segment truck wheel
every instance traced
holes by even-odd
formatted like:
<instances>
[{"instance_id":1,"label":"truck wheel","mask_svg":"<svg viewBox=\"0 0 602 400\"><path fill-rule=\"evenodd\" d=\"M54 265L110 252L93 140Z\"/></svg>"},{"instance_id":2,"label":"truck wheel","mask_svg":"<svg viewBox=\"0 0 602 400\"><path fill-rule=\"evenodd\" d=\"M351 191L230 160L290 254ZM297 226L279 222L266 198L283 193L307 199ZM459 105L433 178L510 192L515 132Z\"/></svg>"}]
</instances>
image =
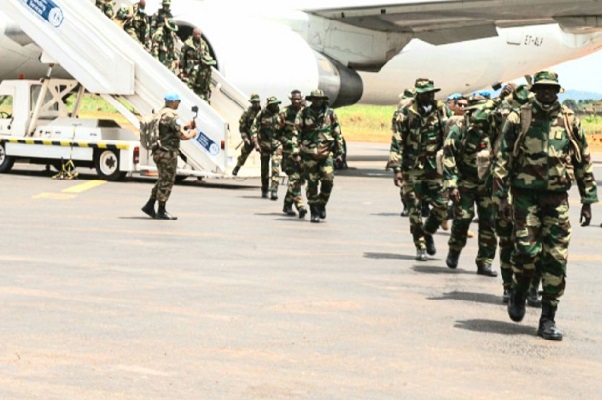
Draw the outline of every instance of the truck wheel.
<instances>
[{"instance_id":1,"label":"truck wheel","mask_svg":"<svg viewBox=\"0 0 602 400\"><path fill-rule=\"evenodd\" d=\"M14 158L10 156L7 155L5 149L5 145L4 143L0 143L0 173L6 173L10 171L11 170L14 163Z\"/></svg>"},{"instance_id":2,"label":"truck wheel","mask_svg":"<svg viewBox=\"0 0 602 400\"><path fill-rule=\"evenodd\" d=\"M117 152L113 150L103 150L101 149L96 152L95 157L94 163L95 167L97 173L100 178L109 181L117 181L123 179L127 173L119 170L119 156Z\"/></svg>"}]
</instances>

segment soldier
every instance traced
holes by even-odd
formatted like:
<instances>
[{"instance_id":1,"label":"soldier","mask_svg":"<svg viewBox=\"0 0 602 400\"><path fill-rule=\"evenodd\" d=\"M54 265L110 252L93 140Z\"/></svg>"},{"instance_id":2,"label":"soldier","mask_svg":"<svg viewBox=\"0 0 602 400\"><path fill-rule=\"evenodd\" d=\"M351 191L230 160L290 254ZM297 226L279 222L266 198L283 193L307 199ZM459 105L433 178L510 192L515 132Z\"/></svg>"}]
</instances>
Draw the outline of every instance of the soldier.
<instances>
[{"instance_id":1,"label":"soldier","mask_svg":"<svg viewBox=\"0 0 602 400\"><path fill-rule=\"evenodd\" d=\"M200 62L193 67L188 77L188 86L201 98L208 102L210 101L211 93L211 89L210 85L211 79L211 67L217 64L210 56L208 58L204 57L200 60Z\"/></svg>"},{"instance_id":2,"label":"soldier","mask_svg":"<svg viewBox=\"0 0 602 400\"><path fill-rule=\"evenodd\" d=\"M293 202L299 214L299 218L304 218L307 212L303 200L301 192L303 181L301 165L301 160L298 147L298 126L300 123L300 116L303 106L303 99L300 90L292 90L290 97L291 104L286 107L280 112L283 128L281 139L283 146L283 159L282 166L284 171L288 177L288 189L284 201L283 212L291 217L297 215L292 208Z\"/></svg>"},{"instance_id":3,"label":"soldier","mask_svg":"<svg viewBox=\"0 0 602 400\"><path fill-rule=\"evenodd\" d=\"M140 0L139 2L134 4L132 8L132 15L125 20L123 28L129 35L140 43L146 48L150 48L150 27L149 18L145 12L146 0Z\"/></svg>"},{"instance_id":4,"label":"soldier","mask_svg":"<svg viewBox=\"0 0 602 400\"><path fill-rule=\"evenodd\" d=\"M409 208L410 228L417 251L415 260L424 261L428 259L427 254L432 255L436 254L436 247L432 236L438 228L447 215L447 193L443 188L442 176L437 170L436 160L437 152L442 150L448 115L448 110L444 103L434 100L435 93L441 89L435 87L431 79L418 78L415 83L416 96L414 102L409 106L401 110L396 119L397 130L400 134L399 142L395 147L398 151L399 164L393 165L396 181L403 182L403 174L407 175L413 187L415 195L406 197L406 201ZM420 202L426 200L433 208L424 225L422 221Z\"/></svg>"},{"instance_id":5,"label":"soldier","mask_svg":"<svg viewBox=\"0 0 602 400\"><path fill-rule=\"evenodd\" d=\"M474 217L476 202L479 221L478 232L478 251L476 259L477 274L492 277L496 277L498 273L491 268L496 249L497 243L494 231L494 222L490 187L478 173L477 162L478 154L483 150L490 151L491 147L489 129L489 113L483 110L477 109L468 111L464 115L463 120L453 123L445 140L443 169L444 185L448 190L449 197L454 203L454 219L452 225L451 234L448 242L449 250L446 260L447 266L452 269L457 268L460 254L466 244L468 229Z\"/></svg>"},{"instance_id":6,"label":"soldier","mask_svg":"<svg viewBox=\"0 0 602 400\"><path fill-rule=\"evenodd\" d=\"M537 334L547 340L562 340L563 336L554 321L559 299L564 292L569 243L571 232L569 213L568 191L572 183L568 167L573 167L582 203L580 220L583 226L589 225L591 218L591 204L598 201L592 163L585 136L579 121L559 103L557 95L561 89L556 72L544 70L535 74L531 91L535 93L535 99L521 107L520 112L512 111L504 124L500 149L497 155L493 171L493 198L499 205L499 213L509 215L508 192L512 192L515 243L514 266L514 280L508 304L508 314L513 321L520 322L525 315L525 301L531 278L535 270L535 258L540 257L543 276L542 310Z\"/></svg>"},{"instance_id":7,"label":"soldier","mask_svg":"<svg viewBox=\"0 0 602 400\"><path fill-rule=\"evenodd\" d=\"M150 19L150 36L152 37L163 21L167 20L171 20L173 17L171 10L171 0L162 0L162 6Z\"/></svg>"},{"instance_id":8,"label":"soldier","mask_svg":"<svg viewBox=\"0 0 602 400\"><path fill-rule=\"evenodd\" d=\"M246 161L250 153L253 151L254 147L251 138L252 134L251 129L256 115L261 111L260 98L258 94L252 94L249 100L251 104L242 114L239 120L239 131L241 135L242 143L238 146L242 146L240 156L238 157L236 166L232 171L232 176L237 176L240 169Z\"/></svg>"},{"instance_id":9,"label":"soldier","mask_svg":"<svg viewBox=\"0 0 602 400\"><path fill-rule=\"evenodd\" d=\"M165 20L164 23L159 22L158 27L152 37L151 54L174 73L177 67L178 60L175 54L175 45L178 39L176 33L179 27L171 20Z\"/></svg>"},{"instance_id":10,"label":"soldier","mask_svg":"<svg viewBox=\"0 0 602 400\"><path fill-rule=\"evenodd\" d=\"M177 163L179 152L180 140L188 140L196 137L195 121L193 120L186 125L183 124L176 111L179 106L181 100L179 95L175 93L169 93L164 96L165 103L165 107L159 111L159 141L154 145L152 150L153 158L158 170L158 179L152 190L151 195L147 203L142 207L142 211L151 217L156 219L167 220L176 220L177 217L170 215L166 210L166 203L170 196L175 181L177 169ZM154 207L156 200L160 204L156 213Z\"/></svg>"},{"instance_id":11,"label":"soldier","mask_svg":"<svg viewBox=\"0 0 602 400\"><path fill-rule=\"evenodd\" d=\"M311 222L317 223L326 218L326 206L330 197L334 182L334 165L333 154L337 162L342 162L344 152L343 139L339 122L334 110L328 106L328 98L322 90L317 89L312 91L310 95L305 97L312 104L302 110L299 128L300 152L303 162L303 168L307 178L307 198L310 209Z\"/></svg>"},{"instance_id":12,"label":"soldier","mask_svg":"<svg viewBox=\"0 0 602 400\"><path fill-rule=\"evenodd\" d=\"M277 194L280 177L281 164L282 158L282 146L280 139L282 125L279 113L279 104L282 102L275 97L271 96L266 101L266 108L262 109L256 116L251 129L251 139L256 150L261 153L261 184L262 198L267 198L269 188L271 200L278 200ZM271 162L271 176L270 173L270 160Z\"/></svg>"},{"instance_id":13,"label":"soldier","mask_svg":"<svg viewBox=\"0 0 602 400\"><path fill-rule=\"evenodd\" d=\"M181 50L180 65L182 72L185 76L190 76L192 69L202 61L204 55L208 53L207 45L202 38L202 31L198 28L194 28L191 35L186 39Z\"/></svg>"},{"instance_id":14,"label":"soldier","mask_svg":"<svg viewBox=\"0 0 602 400\"><path fill-rule=\"evenodd\" d=\"M113 19L115 16L115 2L112 0L96 0L95 3L98 8L110 19Z\"/></svg>"}]
</instances>

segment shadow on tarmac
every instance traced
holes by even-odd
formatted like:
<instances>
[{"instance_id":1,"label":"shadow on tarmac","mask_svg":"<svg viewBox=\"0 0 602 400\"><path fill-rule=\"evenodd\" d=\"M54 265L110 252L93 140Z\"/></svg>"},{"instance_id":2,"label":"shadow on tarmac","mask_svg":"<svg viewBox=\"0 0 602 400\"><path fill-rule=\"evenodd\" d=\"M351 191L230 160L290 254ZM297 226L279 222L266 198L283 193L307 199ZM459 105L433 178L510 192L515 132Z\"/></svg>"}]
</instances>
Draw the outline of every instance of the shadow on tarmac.
<instances>
[{"instance_id":1,"label":"shadow on tarmac","mask_svg":"<svg viewBox=\"0 0 602 400\"><path fill-rule=\"evenodd\" d=\"M487 293L470 292L456 291L445 293L437 297L430 297L426 299L431 300L454 300L475 302L487 304L503 305L501 299L501 295L499 296Z\"/></svg>"},{"instance_id":2,"label":"shadow on tarmac","mask_svg":"<svg viewBox=\"0 0 602 400\"><path fill-rule=\"evenodd\" d=\"M526 335L532 337L536 335L537 329L532 326L523 325L515 323L486 319L473 319L469 320L460 320L455 323L453 327L470 331L485 333L495 333L507 335Z\"/></svg>"}]
</instances>

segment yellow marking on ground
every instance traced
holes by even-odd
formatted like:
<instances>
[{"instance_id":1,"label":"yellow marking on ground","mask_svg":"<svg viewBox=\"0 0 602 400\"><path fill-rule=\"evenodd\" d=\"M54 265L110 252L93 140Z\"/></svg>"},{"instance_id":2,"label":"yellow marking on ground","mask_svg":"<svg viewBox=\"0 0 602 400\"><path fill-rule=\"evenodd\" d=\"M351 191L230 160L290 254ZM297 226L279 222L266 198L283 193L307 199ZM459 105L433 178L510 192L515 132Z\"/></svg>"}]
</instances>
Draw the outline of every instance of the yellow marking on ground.
<instances>
[{"instance_id":1,"label":"yellow marking on ground","mask_svg":"<svg viewBox=\"0 0 602 400\"><path fill-rule=\"evenodd\" d=\"M76 197L75 195L56 193L43 192L33 196L33 199L45 199L58 200L62 200L71 199Z\"/></svg>"},{"instance_id":2,"label":"yellow marking on ground","mask_svg":"<svg viewBox=\"0 0 602 400\"><path fill-rule=\"evenodd\" d=\"M94 188L107 183L107 181L103 180L91 180L93 181L88 181L68 188L61 191L64 193L80 193L87 190Z\"/></svg>"}]
</instances>

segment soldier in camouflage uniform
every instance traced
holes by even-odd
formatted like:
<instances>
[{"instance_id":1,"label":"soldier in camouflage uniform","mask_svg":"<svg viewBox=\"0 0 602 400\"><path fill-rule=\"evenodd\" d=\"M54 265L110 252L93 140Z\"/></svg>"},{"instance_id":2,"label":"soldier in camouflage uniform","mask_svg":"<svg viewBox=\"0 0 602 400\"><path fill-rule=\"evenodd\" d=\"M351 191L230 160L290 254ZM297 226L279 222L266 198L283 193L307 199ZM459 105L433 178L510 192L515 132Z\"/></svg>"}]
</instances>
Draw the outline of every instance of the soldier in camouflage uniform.
<instances>
[{"instance_id":1,"label":"soldier in camouflage uniform","mask_svg":"<svg viewBox=\"0 0 602 400\"><path fill-rule=\"evenodd\" d=\"M581 215L582 225L589 225L591 218L591 204L598 201L592 163L585 136L579 121L560 105L557 97L560 87L557 74L545 69L535 74L532 89L536 98L520 108L520 112L514 111L510 113L503 128L502 141L493 170L493 198L499 205L499 212L506 216L510 211L507 200L508 192L512 192L515 243L514 266L514 281L508 304L508 314L513 321L520 322L525 315L525 301L531 278L535 270L535 258L540 256L543 276L542 310L537 334L547 340L562 340L562 333L556 327L555 318L558 302L564 291L571 226L569 216L568 191L572 182L568 169L572 165L582 202Z\"/></svg>"},{"instance_id":2,"label":"soldier in camouflage uniform","mask_svg":"<svg viewBox=\"0 0 602 400\"><path fill-rule=\"evenodd\" d=\"M146 0L141 0L133 5L131 16L125 20L123 28L129 35L140 43L146 48L149 49L151 45L150 40L150 27L149 18L145 12Z\"/></svg>"},{"instance_id":3,"label":"soldier in camouflage uniform","mask_svg":"<svg viewBox=\"0 0 602 400\"><path fill-rule=\"evenodd\" d=\"M164 21L173 19L173 15L171 11L171 0L162 0L162 8L158 9L156 13L151 16L150 21L150 37L152 38L155 32Z\"/></svg>"},{"instance_id":4,"label":"soldier in camouflage uniform","mask_svg":"<svg viewBox=\"0 0 602 400\"><path fill-rule=\"evenodd\" d=\"M200 97L210 103L211 91L210 83L211 81L211 68L216 65L216 61L209 55L205 55L200 61L200 62L193 67L188 78L188 86Z\"/></svg>"},{"instance_id":5,"label":"soldier in camouflage uniform","mask_svg":"<svg viewBox=\"0 0 602 400\"><path fill-rule=\"evenodd\" d=\"M454 269L458 267L460 253L466 244L468 229L474 217L474 207L476 202L479 221L478 234L478 251L476 259L477 274L493 277L497 276L497 272L492 269L492 264L496 249L497 243L494 231L494 221L490 187L479 175L477 169L477 154L483 150L489 151L491 147L489 129L489 112L478 110L467 110L463 118L452 125L445 140L444 149L443 169L444 185L448 190L449 198L454 202L454 217L450 238L448 242L449 250L446 260L447 267Z\"/></svg>"},{"instance_id":6,"label":"soldier in camouflage uniform","mask_svg":"<svg viewBox=\"0 0 602 400\"><path fill-rule=\"evenodd\" d=\"M172 20L165 20L163 24L161 22L152 37L151 54L169 69L173 72L176 70L178 62L175 51L175 45L179 39L176 34L178 27Z\"/></svg>"},{"instance_id":7,"label":"soldier in camouflage uniform","mask_svg":"<svg viewBox=\"0 0 602 400\"><path fill-rule=\"evenodd\" d=\"M302 110L299 128L300 153L303 161L303 169L307 179L307 198L310 209L311 222L317 223L326 218L326 206L330 198L334 182L334 166L333 153L338 163L342 161L344 152L343 139L339 122L334 110L328 106L328 98L322 90L316 88L306 99L312 104Z\"/></svg>"},{"instance_id":8,"label":"soldier in camouflage uniform","mask_svg":"<svg viewBox=\"0 0 602 400\"><path fill-rule=\"evenodd\" d=\"M301 158L299 153L298 138L298 127L300 123L300 118L303 107L303 99L300 90L292 90L290 98L291 104L286 107L280 112L283 128L281 139L283 146L283 160L282 164L283 170L288 176L288 189L284 201L283 212L290 216L296 216L295 212L292 208L294 203L299 213L299 218L304 218L307 212L303 200L301 190L303 182Z\"/></svg>"},{"instance_id":9,"label":"soldier in camouflage uniform","mask_svg":"<svg viewBox=\"0 0 602 400\"><path fill-rule=\"evenodd\" d=\"M415 260L424 261L428 260L427 253L432 256L437 252L432 235L436 232L441 223L447 216L447 192L443 188L442 177L437 170L436 163L436 153L443 148L444 137L449 111L444 103L434 100L434 94L441 89L435 88L432 80L420 78L415 82L416 97L414 102L409 106L401 110L396 119L396 130L399 134L398 143L392 143L391 149L398 152L397 158L399 163L391 166L395 173L395 180L402 181L403 175L407 175L413 187L414 196L405 198L409 208L410 218L410 228L417 251ZM421 200L426 200L433 208L423 226L420 205Z\"/></svg>"},{"instance_id":10,"label":"soldier in camouflage uniform","mask_svg":"<svg viewBox=\"0 0 602 400\"><path fill-rule=\"evenodd\" d=\"M182 75L186 77L190 76L194 67L200 63L203 58L208 56L209 54L207 43L202 39L202 31L198 28L194 28L191 35L185 40L181 50L180 61L180 67L182 71Z\"/></svg>"},{"instance_id":11,"label":"soldier in camouflage uniform","mask_svg":"<svg viewBox=\"0 0 602 400\"><path fill-rule=\"evenodd\" d=\"M179 152L180 140L188 140L196 137L195 121L193 120L186 125L183 124L176 111L179 106L181 100L178 94L174 93L169 93L165 95L165 107L159 111L158 115L159 121L159 140L152 148L153 159L157 167L158 173L158 179L152 190L151 195L147 203L142 207L142 211L153 218L164 220L173 220L178 219L166 212L166 203L170 196L175 181L177 170L177 163ZM159 203L158 209L155 213L155 202Z\"/></svg>"},{"instance_id":12,"label":"soldier in camouflage uniform","mask_svg":"<svg viewBox=\"0 0 602 400\"><path fill-rule=\"evenodd\" d=\"M261 153L261 182L262 198L266 198L269 190L271 200L278 200L277 194L280 178L282 155L282 145L280 141L280 137L282 129L282 123L279 113L279 104L282 102L275 97L271 96L266 101L266 107L259 112L255 118L251 130L251 140L256 150ZM270 163L271 165L271 176L270 173Z\"/></svg>"},{"instance_id":13,"label":"soldier in camouflage uniform","mask_svg":"<svg viewBox=\"0 0 602 400\"><path fill-rule=\"evenodd\" d=\"M115 16L115 4L114 0L97 0L95 1L96 7L98 7L109 19L113 19Z\"/></svg>"},{"instance_id":14,"label":"soldier in camouflage uniform","mask_svg":"<svg viewBox=\"0 0 602 400\"><path fill-rule=\"evenodd\" d=\"M242 146L240 155L237 159L237 163L235 167L232 171L232 175L236 176L243 165L254 148L251 138L252 134L251 129L255 118L260 111L261 111L260 98L258 94L252 94L249 100L251 104L242 114L239 120L239 131L241 135L242 143L238 146Z\"/></svg>"}]
</instances>

